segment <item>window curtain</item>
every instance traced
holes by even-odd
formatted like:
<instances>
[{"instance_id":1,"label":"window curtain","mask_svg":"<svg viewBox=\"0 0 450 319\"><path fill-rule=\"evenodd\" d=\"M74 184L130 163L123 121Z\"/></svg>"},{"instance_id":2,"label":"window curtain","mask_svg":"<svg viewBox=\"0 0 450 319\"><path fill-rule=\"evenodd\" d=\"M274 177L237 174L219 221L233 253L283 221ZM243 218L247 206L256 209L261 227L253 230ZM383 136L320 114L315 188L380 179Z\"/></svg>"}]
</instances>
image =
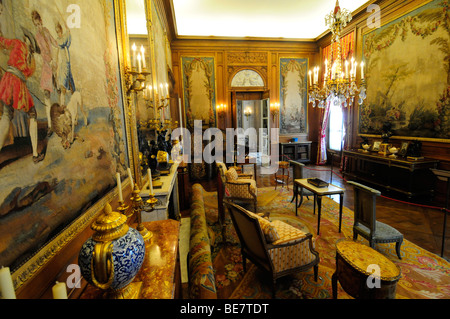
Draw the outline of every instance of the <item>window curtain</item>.
<instances>
[{"instance_id":1,"label":"window curtain","mask_svg":"<svg viewBox=\"0 0 450 319\"><path fill-rule=\"evenodd\" d=\"M330 105L333 101L328 98L323 112L321 117L320 124L319 143L317 159L317 165L324 165L327 161L327 156L326 152L327 146L326 139L326 135L329 118ZM352 32L341 38L342 55L341 58L343 61L350 60L354 53L354 32ZM329 67L337 59L337 49L338 43L336 42L322 49L322 69L325 70L325 60L328 60ZM344 107L343 114L346 125L344 125L345 133L343 144L343 149L349 147L348 134L349 131L347 126L351 107L349 105L346 110ZM323 79L324 81L325 74L323 74Z\"/></svg>"}]
</instances>

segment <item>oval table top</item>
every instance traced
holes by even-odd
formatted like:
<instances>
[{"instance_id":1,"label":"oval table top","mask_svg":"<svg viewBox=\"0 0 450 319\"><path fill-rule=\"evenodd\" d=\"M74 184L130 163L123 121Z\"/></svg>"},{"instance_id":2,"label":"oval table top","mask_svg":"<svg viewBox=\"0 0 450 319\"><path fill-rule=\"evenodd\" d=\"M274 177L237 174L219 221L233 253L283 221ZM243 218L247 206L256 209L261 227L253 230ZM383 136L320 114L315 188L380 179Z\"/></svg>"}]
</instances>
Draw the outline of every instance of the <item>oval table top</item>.
<instances>
[{"instance_id":1,"label":"oval table top","mask_svg":"<svg viewBox=\"0 0 450 319\"><path fill-rule=\"evenodd\" d=\"M340 240L336 245L337 253L354 268L363 274L368 276L373 275L373 272L368 272L369 266L372 265L378 265L380 269L380 276L381 280L390 281L395 281L399 279L401 275L401 271L399 267L385 256L368 246L358 242L350 240Z\"/></svg>"}]
</instances>

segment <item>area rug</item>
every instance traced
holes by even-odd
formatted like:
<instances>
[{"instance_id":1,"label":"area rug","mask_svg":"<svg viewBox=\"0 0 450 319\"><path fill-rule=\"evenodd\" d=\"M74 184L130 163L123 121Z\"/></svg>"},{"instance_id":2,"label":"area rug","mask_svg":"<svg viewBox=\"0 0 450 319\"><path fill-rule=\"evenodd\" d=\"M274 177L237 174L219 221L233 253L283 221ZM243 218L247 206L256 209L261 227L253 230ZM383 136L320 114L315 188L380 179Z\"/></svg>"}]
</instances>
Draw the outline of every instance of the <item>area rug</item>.
<instances>
[{"instance_id":1,"label":"area rug","mask_svg":"<svg viewBox=\"0 0 450 319\"><path fill-rule=\"evenodd\" d=\"M353 211L344 207L342 221L342 233L338 232L338 220L339 204L325 196L322 201L321 234L317 237L317 214L313 214L313 199L305 200L298 210L298 217L295 216L295 205L291 201L293 190L277 189L277 195L264 206L260 206L258 212L267 211L271 213L271 219L280 219L294 226L311 232L315 239L315 247L320 256L319 271L319 279L315 283L312 269L279 279L277 283L276 298L328 299L332 297L331 277L335 270L335 245L338 240L344 238L352 239ZM450 299L450 263L444 259L412 243L405 239L401 247L402 260L398 259L395 250L395 244L376 244L375 249L386 256L401 268L402 276L397 285L396 299ZM229 243L227 255L234 256L234 260L224 264L232 271L231 275L227 273L219 273L216 277L217 287L225 287L226 279L236 287L228 298L235 299L271 298L271 279L248 261L247 272L244 274L240 266L239 242L230 225L229 231L225 232L225 241ZM351 298L342 289L338 284L338 298ZM273 191L273 188L261 188L257 190L262 194ZM361 243L369 244L364 238L358 238ZM217 258L224 258L222 249L221 254L217 253Z\"/></svg>"}]
</instances>

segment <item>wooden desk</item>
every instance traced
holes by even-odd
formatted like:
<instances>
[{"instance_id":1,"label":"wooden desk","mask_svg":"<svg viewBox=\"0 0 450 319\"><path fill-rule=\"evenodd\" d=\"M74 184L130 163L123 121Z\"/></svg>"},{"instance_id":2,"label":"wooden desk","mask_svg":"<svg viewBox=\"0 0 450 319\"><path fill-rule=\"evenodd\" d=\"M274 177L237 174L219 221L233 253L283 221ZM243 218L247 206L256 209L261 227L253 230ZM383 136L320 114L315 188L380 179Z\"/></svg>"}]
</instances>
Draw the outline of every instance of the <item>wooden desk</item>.
<instances>
[{"instance_id":1,"label":"wooden desk","mask_svg":"<svg viewBox=\"0 0 450 319\"><path fill-rule=\"evenodd\" d=\"M370 247L355 241L347 240L339 240L336 245L336 270L332 277L332 286L333 298L337 299L337 282L339 281L344 291L355 298L368 299L394 299L396 294L396 285L401 276L401 271L399 267L383 255ZM377 278L373 272L374 266L379 267L379 273ZM376 284L378 280L379 285Z\"/></svg>"},{"instance_id":2,"label":"wooden desk","mask_svg":"<svg viewBox=\"0 0 450 319\"><path fill-rule=\"evenodd\" d=\"M338 193L340 198L339 223L339 232L341 232L342 215L343 201L344 189L331 184L327 187L320 188L308 183L307 179L295 179L294 184L295 182L295 187L300 187L301 191L300 196L303 196L303 187L310 191L314 194L314 215L315 213L316 201L318 205L318 218L317 235L321 234L320 233L320 224L321 212L322 196L333 195ZM298 208L297 203L298 200L296 195L296 199L295 205L296 207L296 217Z\"/></svg>"},{"instance_id":3,"label":"wooden desk","mask_svg":"<svg viewBox=\"0 0 450 319\"><path fill-rule=\"evenodd\" d=\"M437 168L439 161L425 158L424 160L411 161L401 157L393 158L375 153L365 153L352 150L347 150L342 153L348 160L347 166L343 172L344 177L348 176L353 179L369 183L383 188L389 191L394 191L402 193L406 195L410 198L420 195L434 195L434 177L429 168Z\"/></svg>"},{"instance_id":4,"label":"wooden desk","mask_svg":"<svg viewBox=\"0 0 450 319\"><path fill-rule=\"evenodd\" d=\"M153 233L152 240L145 245L146 251L144 262L133 282L142 282L142 290L139 299L175 299L180 297L181 287L181 278L178 242L179 238L180 222L170 219L161 221L147 222L142 223L147 229ZM104 292L97 288L88 284L80 299L101 299Z\"/></svg>"}]
</instances>

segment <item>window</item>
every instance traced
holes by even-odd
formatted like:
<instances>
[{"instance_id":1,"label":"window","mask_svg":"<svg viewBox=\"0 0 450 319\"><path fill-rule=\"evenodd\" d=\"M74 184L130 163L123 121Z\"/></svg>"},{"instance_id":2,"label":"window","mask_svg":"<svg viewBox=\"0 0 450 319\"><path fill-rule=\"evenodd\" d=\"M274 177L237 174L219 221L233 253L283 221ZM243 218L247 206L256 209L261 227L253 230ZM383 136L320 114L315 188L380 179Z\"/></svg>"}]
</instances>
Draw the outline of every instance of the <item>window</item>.
<instances>
[{"instance_id":1,"label":"window","mask_svg":"<svg viewBox=\"0 0 450 319\"><path fill-rule=\"evenodd\" d=\"M333 103L331 103L329 117L329 148L337 151L341 151L342 144L344 133L343 113L342 109L340 105L336 105Z\"/></svg>"}]
</instances>

